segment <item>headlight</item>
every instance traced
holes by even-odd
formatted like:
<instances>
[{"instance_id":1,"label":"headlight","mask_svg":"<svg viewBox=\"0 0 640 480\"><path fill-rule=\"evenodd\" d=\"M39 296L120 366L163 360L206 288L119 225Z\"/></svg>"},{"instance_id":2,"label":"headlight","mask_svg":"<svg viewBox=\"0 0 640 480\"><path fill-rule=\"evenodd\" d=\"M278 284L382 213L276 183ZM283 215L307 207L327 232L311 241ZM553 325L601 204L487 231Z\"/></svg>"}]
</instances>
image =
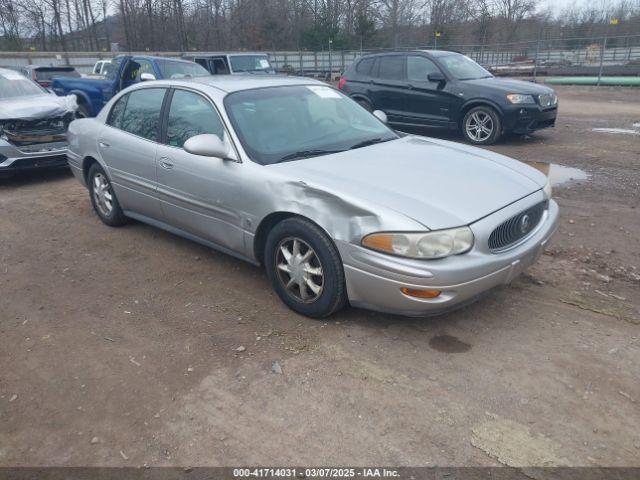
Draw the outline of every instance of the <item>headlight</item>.
<instances>
[{"instance_id":1,"label":"headlight","mask_svg":"<svg viewBox=\"0 0 640 480\"><path fill-rule=\"evenodd\" d=\"M547 182L543 188L543 192L548 200L549 199L552 197L552 187L550 181L547 181Z\"/></svg>"},{"instance_id":2,"label":"headlight","mask_svg":"<svg viewBox=\"0 0 640 480\"><path fill-rule=\"evenodd\" d=\"M371 234L364 237L361 244L368 248L382 252L404 257L423 259L436 259L458 254L464 253L470 250L474 242L474 237L470 228L465 227L421 233L384 232Z\"/></svg>"},{"instance_id":3,"label":"headlight","mask_svg":"<svg viewBox=\"0 0 640 480\"><path fill-rule=\"evenodd\" d=\"M535 101L532 95L514 94L509 94L506 98L510 103L515 104L535 104Z\"/></svg>"}]
</instances>

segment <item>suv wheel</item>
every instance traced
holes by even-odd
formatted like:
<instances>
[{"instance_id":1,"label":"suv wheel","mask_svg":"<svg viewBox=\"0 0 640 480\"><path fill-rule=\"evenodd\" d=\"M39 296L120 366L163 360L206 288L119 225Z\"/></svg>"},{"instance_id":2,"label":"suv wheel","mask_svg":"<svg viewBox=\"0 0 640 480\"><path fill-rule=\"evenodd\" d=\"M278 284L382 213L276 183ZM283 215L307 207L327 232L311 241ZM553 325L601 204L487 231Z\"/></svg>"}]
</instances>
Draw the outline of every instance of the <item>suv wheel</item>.
<instances>
[{"instance_id":1,"label":"suv wheel","mask_svg":"<svg viewBox=\"0 0 640 480\"><path fill-rule=\"evenodd\" d=\"M489 145L495 143L500 136L502 127L499 115L493 108L486 106L479 106L468 111L463 120L462 125L462 131L463 135L468 142L477 145Z\"/></svg>"},{"instance_id":2,"label":"suv wheel","mask_svg":"<svg viewBox=\"0 0 640 480\"><path fill-rule=\"evenodd\" d=\"M89 169L88 178L88 185L90 192L91 202L95 212L103 223L110 226L119 226L126 223L127 219L122 210L116 197L109 179L103 169L98 163L94 163Z\"/></svg>"},{"instance_id":3,"label":"suv wheel","mask_svg":"<svg viewBox=\"0 0 640 480\"><path fill-rule=\"evenodd\" d=\"M288 218L277 224L270 232L267 238L264 257L267 274L275 291L284 303L295 312L314 318L324 318L342 308L347 302L346 286L341 259L331 239L316 225L302 218Z\"/></svg>"},{"instance_id":4,"label":"suv wheel","mask_svg":"<svg viewBox=\"0 0 640 480\"><path fill-rule=\"evenodd\" d=\"M360 100L356 100L357 103L369 112L373 112L373 107L368 101L358 99Z\"/></svg>"}]
</instances>

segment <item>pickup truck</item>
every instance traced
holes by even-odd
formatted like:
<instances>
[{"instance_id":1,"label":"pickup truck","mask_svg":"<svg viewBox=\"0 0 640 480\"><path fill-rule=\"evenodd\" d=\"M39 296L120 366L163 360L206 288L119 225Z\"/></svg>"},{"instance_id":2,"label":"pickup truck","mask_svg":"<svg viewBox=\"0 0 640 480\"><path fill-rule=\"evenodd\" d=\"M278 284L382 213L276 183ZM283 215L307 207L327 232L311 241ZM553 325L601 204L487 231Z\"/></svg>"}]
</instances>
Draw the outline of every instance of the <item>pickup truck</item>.
<instances>
[{"instance_id":1,"label":"pickup truck","mask_svg":"<svg viewBox=\"0 0 640 480\"><path fill-rule=\"evenodd\" d=\"M145 56L132 56L122 55L114 58L108 68L104 78L57 78L53 80L51 88L57 96L76 95L78 105L77 118L96 116L109 99L122 90L138 82L160 79L182 78L211 75L206 69L194 62L161 57Z\"/></svg>"}]
</instances>

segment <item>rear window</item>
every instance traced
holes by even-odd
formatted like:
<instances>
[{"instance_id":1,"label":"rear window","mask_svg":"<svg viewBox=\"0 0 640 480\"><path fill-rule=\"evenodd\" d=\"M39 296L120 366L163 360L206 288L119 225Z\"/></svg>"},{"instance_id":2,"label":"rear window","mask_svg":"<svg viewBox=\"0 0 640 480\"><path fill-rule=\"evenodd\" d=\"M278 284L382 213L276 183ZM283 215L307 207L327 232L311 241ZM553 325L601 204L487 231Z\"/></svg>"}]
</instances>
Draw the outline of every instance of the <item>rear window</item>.
<instances>
[{"instance_id":1,"label":"rear window","mask_svg":"<svg viewBox=\"0 0 640 480\"><path fill-rule=\"evenodd\" d=\"M17 72L5 71L7 72L0 72L0 99L8 99L26 96L31 96L44 94L46 92L38 85Z\"/></svg>"},{"instance_id":2,"label":"rear window","mask_svg":"<svg viewBox=\"0 0 640 480\"><path fill-rule=\"evenodd\" d=\"M75 78L82 76L73 68L63 68L43 67L35 69L36 79L39 80L51 80L57 77L77 77Z\"/></svg>"},{"instance_id":3,"label":"rear window","mask_svg":"<svg viewBox=\"0 0 640 480\"><path fill-rule=\"evenodd\" d=\"M404 80L404 56L386 56L379 59L379 78L391 80Z\"/></svg>"},{"instance_id":4,"label":"rear window","mask_svg":"<svg viewBox=\"0 0 640 480\"><path fill-rule=\"evenodd\" d=\"M375 61L375 58L366 58L364 59L363 59L358 63L356 68L356 72L362 75L370 75L371 73L372 68Z\"/></svg>"}]
</instances>

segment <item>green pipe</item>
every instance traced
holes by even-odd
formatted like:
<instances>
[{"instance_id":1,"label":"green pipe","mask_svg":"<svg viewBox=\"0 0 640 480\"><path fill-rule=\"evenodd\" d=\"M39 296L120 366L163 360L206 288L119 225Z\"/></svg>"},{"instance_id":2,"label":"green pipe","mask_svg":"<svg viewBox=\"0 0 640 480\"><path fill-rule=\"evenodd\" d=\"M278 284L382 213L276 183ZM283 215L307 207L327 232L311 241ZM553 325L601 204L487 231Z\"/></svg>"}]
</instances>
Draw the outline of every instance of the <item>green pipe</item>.
<instances>
[{"instance_id":1,"label":"green pipe","mask_svg":"<svg viewBox=\"0 0 640 480\"><path fill-rule=\"evenodd\" d=\"M597 85L598 81L598 77L550 77L545 80L545 83L559 85ZM623 76L610 77L602 76L600 83L601 85L618 86L640 86L640 77L621 77Z\"/></svg>"}]
</instances>

